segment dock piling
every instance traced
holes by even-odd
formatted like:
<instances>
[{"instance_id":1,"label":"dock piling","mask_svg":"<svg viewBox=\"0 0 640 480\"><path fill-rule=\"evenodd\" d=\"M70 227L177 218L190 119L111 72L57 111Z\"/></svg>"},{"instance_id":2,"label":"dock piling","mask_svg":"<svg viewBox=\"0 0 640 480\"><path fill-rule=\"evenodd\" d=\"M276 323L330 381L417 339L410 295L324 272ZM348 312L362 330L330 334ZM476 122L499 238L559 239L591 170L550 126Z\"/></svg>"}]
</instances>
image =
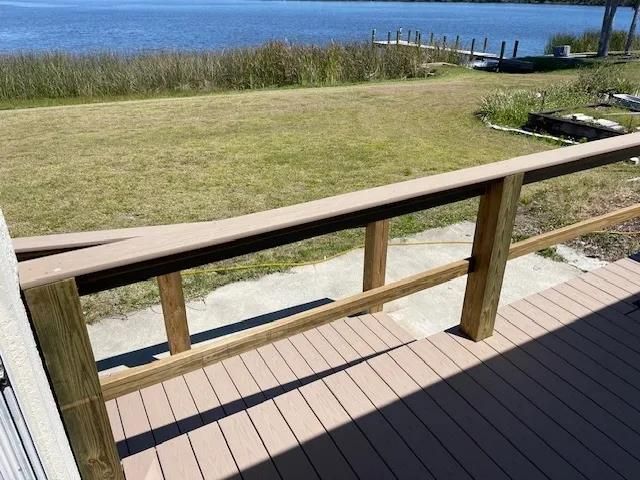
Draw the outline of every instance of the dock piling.
<instances>
[{"instance_id":1,"label":"dock piling","mask_svg":"<svg viewBox=\"0 0 640 480\"><path fill-rule=\"evenodd\" d=\"M372 29L371 40L372 45L375 45L376 29Z\"/></svg>"},{"instance_id":2,"label":"dock piling","mask_svg":"<svg viewBox=\"0 0 640 480\"><path fill-rule=\"evenodd\" d=\"M431 31L430 36L429 45L432 46L433 46L434 42L434 33L432 32Z\"/></svg>"},{"instance_id":3,"label":"dock piling","mask_svg":"<svg viewBox=\"0 0 640 480\"><path fill-rule=\"evenodd\" d=\"M458 50L459 49L459 45L460 39L459 35L457 35L456 38L454 46L454 50Z\"/></svg>"},{"instance_id":4,"label":"dock piling","mask_svg":"<svg viewBox=\"0 0 640 480\"><path fill-rule=\"evenodd\" d=\"M515 40L514 44L513 53L513 58L516 58L517 56L518 49L519 45L519 40Z\"/></svg>"},{"instance_id":5,"label":"dock piling","mask_svg":"<svg viewBox=\"0 0 640 480\"><path fill-rule=\"evenodd\" d=\"M498 63L498 71L501 71L502 64L504 57L506 46L506 41L502 41L500 55Z\"/></svg>"},{"instance_id":6,"label":"dock piling","mask_svg":"<svg viewBox=\"0 0 640 480\"><path fill-rule=\"evenodd\" d=\"M473 64L474 59L474 55L476 39L474 38L473 38L471 43L470 54L470 64Z\"/></svg>"},{"instance_id":7,"label":"dock piling","mask_svg":"<svg viewBox=\"0 0 640 480\"><path fill-rule=\"evenodd\" d=\"M391 43L391 31L388 31L387 41L387 45L390 45Z\"/></svg>"},{"instance_id":8,"label":"dock piling","mask_svg":"<svg viewBox=\"0 0 640 480\"><path fill-rule=\"evenodd\" d=\"M400 39L401 31L399 28L396 33L396 45L399 45L400 43Z\"/></svg>"},{"instance_id":9,"label":"dock piling","mask_svg":"<svg viewBox=\"0 0 640 480\"><path fill-rule=\"evenodd\" d=\"M410 44L411 42L411 38L412 30L410 29L408 30L407 39L407 43Z\"/></svg>"},{"instance_id":10,"label":"dock piling","mask_svg":"<svg viewBox=\"0 0 640 480\"><path fill-rule=\"evenodd\" d=\"M485 37L484 40L482 53L486 53L488 45L488 37Z\"/></svg>"},{"instance_id":11,"label":"dock piling","mask_svg":"<svg viewBox=\"0 0 640 480\"><path fill-rule=\"evenodd\" d=\"M419 49L420 47L421 49L421 32L417 32L416 39L416 43Z\"/></svg>"},{"instance_id":12,"label":"dock piling","mask_svg":"<svg viewBox=\"0 0 640 480\"><path fill-rule=\"evenodd\" d=\"M447 36L445 36L447 35L443 36L443 42L442 40L443 49L446 49Z\"/></svg>"}]
</instances>

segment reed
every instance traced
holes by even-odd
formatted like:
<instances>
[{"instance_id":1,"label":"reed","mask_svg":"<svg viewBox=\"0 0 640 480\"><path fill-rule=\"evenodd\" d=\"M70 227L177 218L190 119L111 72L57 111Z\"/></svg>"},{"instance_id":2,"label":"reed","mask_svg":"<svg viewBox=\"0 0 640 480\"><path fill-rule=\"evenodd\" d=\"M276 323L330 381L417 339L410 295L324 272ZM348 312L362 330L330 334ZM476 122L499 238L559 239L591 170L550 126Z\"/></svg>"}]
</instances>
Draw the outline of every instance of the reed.
<instances>
[{"instance_id":1,"label":"reed","mask_svg":"<svg viewBox=\"0 0 640 480\"><path fill-rule=\"evenodd\" d=\"M545 47L545 53L551 54L554 46L563 45L570 45L572 52L597 52L600 34L599 30L588 30L581 34L565 33L557 33L551 36ZM627 31L617 30L612 32L610 47L610 51L623 51L626 43L627 35ZM636 36L633 40L631 50L640 50L640 39Z\"/></svg>"},{"instance_id":2,"label":"reed","mask_svg":"<svg viewBox=\"0 0 640 480\"><path fill-rule=\"evenodd\" d=\"M323 46L293 44L282 42L271 42L258 47L230 49L221 51L175 52L148 52L133 54L107 53L81 54L57 53L26 53L0 56L0 100L145 95L174 91L201 92L254 89L289 86L322 86L379 80L425 77L428 73L428 62L457 60L445 52L430 52L407 48L374 48L369 43L331 44Z\"/></svg>"}]
</instances>

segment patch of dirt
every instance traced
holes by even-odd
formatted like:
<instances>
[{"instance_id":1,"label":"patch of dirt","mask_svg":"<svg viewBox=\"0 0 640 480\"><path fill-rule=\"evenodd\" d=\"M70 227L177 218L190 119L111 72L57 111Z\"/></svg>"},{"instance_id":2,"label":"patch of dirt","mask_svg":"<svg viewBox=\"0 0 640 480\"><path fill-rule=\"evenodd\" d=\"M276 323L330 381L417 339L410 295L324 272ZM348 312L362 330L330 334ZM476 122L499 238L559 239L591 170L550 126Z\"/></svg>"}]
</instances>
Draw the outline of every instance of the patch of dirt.
<instances>
[{"instance_id":1,"label":"patch of dirt","mask_svg":"<svg viewBox=\"0 0 640 480\"><path fill-rule=\"evenodd\" d=\"M566 243L569 246L588 256L612 262L640 252L640 217L632 220L612 227L604 231L600 231L585 235ZM559 227L559 217L565 213L542 207L535 202L519 209L514 229L514 239L519 240L544 233ZM601 202L587 205L580 209L579 218L573 219L571 223L605 214L631 205L640 202L640 194L628 192L623 194L619 192L607 198L600 198Z\"/></svg>"}]
</instances>

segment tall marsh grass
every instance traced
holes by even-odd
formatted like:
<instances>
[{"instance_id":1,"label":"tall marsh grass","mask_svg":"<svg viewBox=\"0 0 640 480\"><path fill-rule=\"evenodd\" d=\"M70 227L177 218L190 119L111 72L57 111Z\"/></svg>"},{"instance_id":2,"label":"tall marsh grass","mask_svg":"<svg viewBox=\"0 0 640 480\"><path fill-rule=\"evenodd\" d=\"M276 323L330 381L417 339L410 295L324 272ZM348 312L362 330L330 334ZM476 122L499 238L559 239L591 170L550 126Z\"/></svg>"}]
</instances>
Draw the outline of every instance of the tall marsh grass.
<instances>
[{"instance_id":1,"label":"tall marsh grass","mask_svg":"<svg viewBox=\"0 0 640 480\"><path fill-rule=\"evenodd\" d=\"M551 36L547 42L545 48L545 53L551 54L554 46L565 45L571 45L571 52L597 52L600 34L600 30L588 30L581 34L563 33L557 33ZM612 32L610 47L610 51L623 51L624 49L628 32L620 30L616 30ZM631 48L633 50L640 50L640 39L635 35Z\"/></svg>"},{"instance_id":2,"label":"tall marsh grass","mask_svg":"<svg viewBox=\"0 0 640 480\"><path fill-rule=\"evenodd\" d=\"M259 47L203 52L168 52L129 54L103 53L77 55L64 53L31 53L0 56L0 100L82 97L103 97L148 94L171 91L203 91L236 90L289 86L321 86L377 80L425 77L428 73L426 62L444 61L458 63L459 59L448 51L427 51L403 47L374 48L369 43L332 44L324 46L298 45L281 42L271 42Z\"/></svg>"}]
</instances>

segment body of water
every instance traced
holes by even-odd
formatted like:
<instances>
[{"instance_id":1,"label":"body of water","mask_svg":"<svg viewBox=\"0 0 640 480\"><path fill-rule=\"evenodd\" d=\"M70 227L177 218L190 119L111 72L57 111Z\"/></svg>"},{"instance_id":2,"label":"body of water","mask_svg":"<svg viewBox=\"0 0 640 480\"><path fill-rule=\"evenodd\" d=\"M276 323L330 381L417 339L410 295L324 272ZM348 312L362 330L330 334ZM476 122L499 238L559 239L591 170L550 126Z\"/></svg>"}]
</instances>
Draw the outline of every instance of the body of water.
<instances>
[{"instance_id":1,"label":"body of water","mask_svg":"<svg viewBox=\"0 0 640 480\"><path fill-rule=\"evenodd\" d=\"M501 41L506 40L511 45L515 39L520 39L520 54L540 54L548 37L555 32L577 32L600 27L604 7L522 4L483 4L461 3L295 1L249 0L32 0L12 1L0 0L0 52L61 50L75 52L88 52L100 50L127 51L174 49L217 49L235 46L254 45L273 39L285 39L293 42L320 43L370 39L371 28L376 28L380 39L386 39L387 31L395 32L397 28L421 30L425 41L430 31L454 39L458 34L467 45L474 36L481 42L486 35L490 41L489 50L497 50ZM631 8L619 8L615 28L627 29L631 18Z\"/></svg>"}]
</instances>

